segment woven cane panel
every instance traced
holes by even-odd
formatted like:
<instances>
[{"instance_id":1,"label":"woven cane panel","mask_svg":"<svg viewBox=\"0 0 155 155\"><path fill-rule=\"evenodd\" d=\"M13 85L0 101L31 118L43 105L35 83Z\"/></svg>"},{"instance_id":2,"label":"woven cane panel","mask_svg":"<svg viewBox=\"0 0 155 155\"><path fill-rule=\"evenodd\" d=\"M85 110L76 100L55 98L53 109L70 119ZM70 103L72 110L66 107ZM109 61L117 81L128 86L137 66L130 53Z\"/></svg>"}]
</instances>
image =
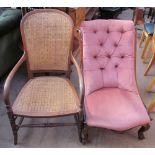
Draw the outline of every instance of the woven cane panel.
<instances>
[{"instance_id":1,"label":"woven cane panel","mask_svg":"<svg viewBox=\"0 0 155 155\"><path fill-rule=\"evenodd\" d=\"M73 25L71 21L65 16L64 15L53 12L40 12L30 15L24 22L24 34L26 46L28 54L28 57L31 71L32 70L65 70L65 72L68 68L68 59L70 48L71 41L72 37L72 33Z\"/></svg>"},{"instance_id":2,"label":"woven cane panel","mask_svg":"<svg viewBox=\"0 0 155 155\"><path fill-rule=\"evenodd\" d=\"M80 104L79 99L75 90L71 83L67 80L62 78L56 77L38 77L29 81L22 89L15 101L12 108L14 113L18 115L35 116L48 116L63 115L72 113L79 112L80 108Z\"/></svg>"}]
</instances>

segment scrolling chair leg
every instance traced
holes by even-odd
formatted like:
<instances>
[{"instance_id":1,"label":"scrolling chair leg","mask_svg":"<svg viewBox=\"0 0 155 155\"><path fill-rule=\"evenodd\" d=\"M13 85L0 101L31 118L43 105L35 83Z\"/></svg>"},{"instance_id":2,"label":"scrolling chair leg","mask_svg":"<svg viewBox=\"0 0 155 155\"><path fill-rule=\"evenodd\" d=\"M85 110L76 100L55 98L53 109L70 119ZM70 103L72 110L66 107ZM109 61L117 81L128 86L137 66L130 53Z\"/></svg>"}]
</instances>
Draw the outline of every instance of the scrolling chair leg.
<instances>
[{"instance_id":1,"label":"scrolling chair leg","mask_svg":"<svg viewBox=\"0 0 155 155\"><path fill-rule=\"evenodd\" d=\"M145 139L144 132L146 131L151 127L149 126L151 125L147 124L143 126L138 130L138 139L141 140Z\"/></svg>"}]
</instances>

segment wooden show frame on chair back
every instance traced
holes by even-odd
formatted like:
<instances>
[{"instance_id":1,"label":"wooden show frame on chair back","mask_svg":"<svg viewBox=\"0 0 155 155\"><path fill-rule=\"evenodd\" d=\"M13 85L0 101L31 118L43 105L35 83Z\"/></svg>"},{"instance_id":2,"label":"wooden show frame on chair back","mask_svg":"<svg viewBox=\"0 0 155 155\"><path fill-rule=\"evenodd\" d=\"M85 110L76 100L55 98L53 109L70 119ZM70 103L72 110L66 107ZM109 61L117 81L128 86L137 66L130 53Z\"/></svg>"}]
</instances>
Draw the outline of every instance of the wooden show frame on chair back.
<instances>
[{"instance_id":1,"label":"wooden show frame on chair back","mask_svg":"<svg viewBox=\"0 0 155 155\"><path fill-rule=\"evenodd\" d=\"M44 72L59 72L66 73L66 76L68 76L70 72L71 57L71 53L73 46L73 31L74 25L72 20L70 16L63 12L55 9L39 9L30 12L25 15L22 20L20 26L23 44L27 59L27 67L29 78L33 78L33 73Z\"/></svg>"}]
</instances>

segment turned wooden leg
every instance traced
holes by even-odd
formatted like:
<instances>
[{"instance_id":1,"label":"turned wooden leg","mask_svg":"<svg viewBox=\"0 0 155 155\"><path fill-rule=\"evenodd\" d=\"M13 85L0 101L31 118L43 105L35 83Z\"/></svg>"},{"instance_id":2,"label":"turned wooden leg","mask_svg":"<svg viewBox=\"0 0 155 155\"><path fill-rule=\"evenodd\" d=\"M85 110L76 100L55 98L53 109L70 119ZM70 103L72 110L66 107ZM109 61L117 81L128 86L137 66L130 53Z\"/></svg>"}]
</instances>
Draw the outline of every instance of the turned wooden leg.
<instances>
[{"instance_id":1,"label":"turned wooden leg","mask_svg":"<svg viewBox=\"0 0 155 155\"><path fill-rule=\"evenodd\" d=\"M146 39L145 44L143 49L141 58L143 59L147 48L149 44L149 43L151 40L151 36L150 36L146 37Z\"/></svg>"},{"instance_id":2,"label":"turned wooden leg","mask_svg":"<svg viewBox=\"0 0 155 155\"><path fill-rule=\"evenodd\" d=\"M144 76L146 76L148 72L151 68L154 62L155 58L155 53L153 53L153 55L151 59L145 72L144 71Z\"/></svg>"},{"instance_id":3,"label":"turned wooden leg","mask_svg":"<svg viewBox=\"0 0 155 155\"><path fill-rule=\"evenodd\" d=\"M14 140L14 145L17 145L18 139L18 134L16 129L13 130Z\"/></svg>"},{"instance_id":4,"label":"turned wooden leg","mask_svg":"<svg viewBox=\"0 0 155 155\"><path fill-rule=\"evenodd\" d=\"M81 118L81 114L75 114L74 116L77 123L77 127L78 131L79 141L82 142L81 131L82 133L83 122Z\"/></svg>"},{"instance_id":5,"label":"turned wooden leg","mask_svg":"<svg viewBox=\"0 0 155 155\"><path fill-rule=\"evenodd\" d=\"M155 100L149 105L148 110L149 113L152 112L155 107Z\"/></svg>"},{"instance_id":6,"label":"turned wooden leg","mask_svg":"<svg viewBox=\"0 0 155 155\"><path fill-rule=\"evenodd\" d=\"M15 119L13 117L9 117L12 130L14 138L14 145L17 145L18 137L18 132L17 134L18 130L17 127L15 123Z\"/></svg>"},{"instance_id":7,"label":"turned wooden leg","mask_svg":"<svg viewBox=\"0 0 155 155\"><path fill-rule=\"evenodd\" d=\"M138 130L138 138L139 140L143 140L145 138L144 133L146 131L151 127L149 126L151 125L147 124L143 126Z\"/></svg>"},{"instance_id":8,"label":"turned wooden leg","mask_svg":"<svg viewBox=\"0 0 155 155\"><path fill-rule=\"evenodd\" d=\"M85 123L84 125L81 132L82 144L84 144L85 145L88 141L88 127Z\"/></svg>"},{"instance_id":9,"label":"turned wooden leg","mask_svg":"<svg viewBox=\"0 0 155 155\"><path fill-rule=\"evenodd\" d=\"M143 30L141 37L139 45L139 49L141 47L143 40L144 42L145 35Z\"/></svg>"},{"instance_id":10,"label":"turned wooden leg","mask_svg":"<svg viewBox=\"0 0 155 155\"><path fill-rule=\"evenodd\" d=\"M155 84L155 78L154 76L153 80L149 85L146 90L148 92L150 92Z\"/></svg>"}]
</instances>

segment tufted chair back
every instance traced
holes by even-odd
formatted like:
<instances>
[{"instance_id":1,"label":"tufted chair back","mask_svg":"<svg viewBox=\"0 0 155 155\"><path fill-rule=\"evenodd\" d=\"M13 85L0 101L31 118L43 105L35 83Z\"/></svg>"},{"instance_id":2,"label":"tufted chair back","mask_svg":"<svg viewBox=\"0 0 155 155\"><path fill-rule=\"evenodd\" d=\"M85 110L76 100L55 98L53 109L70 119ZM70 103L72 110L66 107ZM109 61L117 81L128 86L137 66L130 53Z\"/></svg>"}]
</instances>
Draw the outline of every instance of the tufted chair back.
<instances>
[{"instance_id":1,"label":"tufted chair back","mask_svg":"<svg viewBox=\"0 0 155 155\"><path fill-rule=\"evenodd\" d=\"M83 39L83 70L85 85L85 90L86 96L96 90L109 87L113 88L114 87L131 91L136 91L135 74L134 57L135 57L134 53L135 47L134 48L135 36L135 29L133 21L121 20L93 20L91 21L84 21L81 26L81 30Z\"/></svg>"}]
</instances>

